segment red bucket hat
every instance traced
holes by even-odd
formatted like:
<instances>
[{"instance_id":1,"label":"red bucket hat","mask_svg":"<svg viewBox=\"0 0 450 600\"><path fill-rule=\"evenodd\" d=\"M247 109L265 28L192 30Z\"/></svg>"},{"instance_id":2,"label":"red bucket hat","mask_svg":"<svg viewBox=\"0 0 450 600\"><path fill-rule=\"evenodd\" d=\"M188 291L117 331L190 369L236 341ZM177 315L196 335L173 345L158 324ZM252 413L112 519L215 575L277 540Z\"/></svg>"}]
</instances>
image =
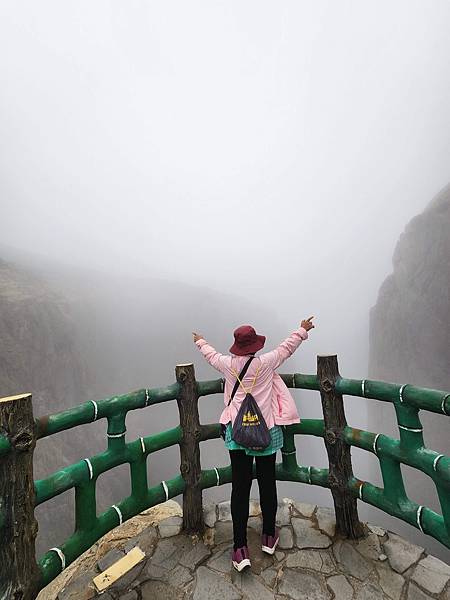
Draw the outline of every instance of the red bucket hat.
<instances>
[{"instance_id":1,"label":"red bucket hat","mask_svg":"<svg viewBox=\"0 0 450 600\"><path fill-rule=\"evenodd\" d=\"M249 325L244 325L237 328L234 332L235 343L230 347L230 352L236 355L243 356L254 353L261 349L265 343L266 337L262 335L258 335L253 327Z\"/></svg>"}]
</instances>

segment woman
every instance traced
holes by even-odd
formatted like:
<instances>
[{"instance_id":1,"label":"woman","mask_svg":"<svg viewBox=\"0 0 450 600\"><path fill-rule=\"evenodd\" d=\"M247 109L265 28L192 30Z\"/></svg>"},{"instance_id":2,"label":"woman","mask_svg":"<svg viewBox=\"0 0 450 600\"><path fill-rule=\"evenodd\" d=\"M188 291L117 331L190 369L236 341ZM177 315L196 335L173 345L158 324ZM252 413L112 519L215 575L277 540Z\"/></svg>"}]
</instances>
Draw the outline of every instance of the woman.
<instances>
[{"instance_id":1,"label":"woman","mask_svg":"<svg viewBox=\"0 0 450 600\"><path fill-rule=\"evenodd\" d=\"M220 417L220 423L225 426L225 445L229 451L232 470L231 512L233 522L234 544L232 554L232 565L239 571L251 565L247 541L247 525L249 513L249 499L252 480L253 457L255 456L257 477L263 521L263 527L261 543L263 551L273 555L279 540L279 529L275 527L277 504L277 496L275 470L276 452L283 446L283 434L280 426L300 422L295 403L288 389L281 378L275 371L298 347L308 337L308 333L314 326L311 318L301 321L301 326L282 342L275 350L256 356L256 352L262 349L265 343L265 336L256 334L254 328L248 325L241 326L234 331L234 343L229 350L232 356L219 353L199 334L193 333L194 341L209 364L222 373L225 379L224 396L225 408ZM237 444L232 438L232 426L247 391L251 392L257 402L271 435L271 444L263 450L251 450ZM232 392L239 375L250 356L254 356L247 369L231 401Z\"/></svg>"}]
</instances>

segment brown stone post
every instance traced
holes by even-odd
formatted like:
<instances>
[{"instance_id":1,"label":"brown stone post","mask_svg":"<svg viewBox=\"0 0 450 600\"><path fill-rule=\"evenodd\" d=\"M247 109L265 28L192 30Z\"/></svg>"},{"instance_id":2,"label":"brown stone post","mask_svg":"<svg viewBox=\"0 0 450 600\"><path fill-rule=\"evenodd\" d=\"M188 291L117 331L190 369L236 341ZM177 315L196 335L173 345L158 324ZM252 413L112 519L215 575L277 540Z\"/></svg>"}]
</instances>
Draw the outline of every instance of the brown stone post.
<instances>
[{"instance_id":1,"label":"brown stone post","mask_svg":"<svg viewBox=\"0 0 450 600\"><path fill-rule=\"evenodd\" d=\"M183 497L183 529L188 532L203 533L204 525L202 505L202 490L200 486L201 471L200 458L200 426L198 408L198 395L193 364L176 365L176 379L180 386L180 391L177 400L180 417L180 424L183 432L180 444L180 456L181 460L180 471L186 485Z\"/></svg>"},{"instance_id":2,"label":"brown stone post","mask_svg":"<svg viewBox=\"0 0 450 600\"><path fill-rule=\"evenodd\" d=\"M339 376L337 356L317 356L317 374L319 383L325 427L325 442L329 463L329 483L334 502L336 521L336 532L346 537L355 539L364 536L364 528L359 520L357 508L357 501L348 488L348 481L353 476L350 447L343 439L343 431L347 424L344 409L342 395L337 393L335 389L335 383Z\"/></svg>"},{"instance_id":3,"label":"brown stone post","mask_svg":"<svg viewBox=\"0 0 450 600\"><path fill-rule=\"evenodd\" d=\"M0 599L5 600L31 600L35 598L38 590L39 572L35 557L35 540L37 533L37 523L34 516L33 452L36 442L36 437L31 398L31 394L0 398L0 435L9 440L10 448L0 456Z\"/></svg>"}]
</instances>

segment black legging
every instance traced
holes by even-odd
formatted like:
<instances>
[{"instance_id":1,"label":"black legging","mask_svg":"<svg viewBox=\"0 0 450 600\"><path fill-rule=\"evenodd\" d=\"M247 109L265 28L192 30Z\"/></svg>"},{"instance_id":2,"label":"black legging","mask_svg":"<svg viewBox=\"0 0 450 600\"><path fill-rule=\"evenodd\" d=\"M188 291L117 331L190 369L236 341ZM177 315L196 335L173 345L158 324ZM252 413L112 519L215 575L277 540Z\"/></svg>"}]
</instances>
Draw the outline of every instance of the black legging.
<instances>
[{"instance_id":1,"label":"black legging","mask_svg":"<svg viewBox=\"0 0 450 600\"><path fill-rule=\"evenodd\" d=\"M252 478L253 456L246 454L244 450L229 450L232 470L231 510L233 523L234 541L234 550L247 544L247 523L249 515L249 501ZM260 501L263 519L263 533L274 536L275 530L275 523L277 508L277 494L275 470L276 453L264 456L255 456L256 472L260 496Z\"/></svg>"}]
</instances>

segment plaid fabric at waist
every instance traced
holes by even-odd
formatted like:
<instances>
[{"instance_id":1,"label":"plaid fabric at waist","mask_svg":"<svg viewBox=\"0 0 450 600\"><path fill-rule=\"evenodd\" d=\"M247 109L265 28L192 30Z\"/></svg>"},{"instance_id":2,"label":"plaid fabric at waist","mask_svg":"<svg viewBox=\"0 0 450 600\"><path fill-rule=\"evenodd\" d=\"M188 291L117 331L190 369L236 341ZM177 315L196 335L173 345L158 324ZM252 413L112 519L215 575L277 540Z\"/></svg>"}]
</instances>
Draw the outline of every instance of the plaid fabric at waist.
<instances>
[{"instance_id":1,"label":"plaid fabric at waist","mask_svg":"<svg viewBox=\"0 0 450 600\"><path fill-rule=\"evenodd\" d=\"M228 422L226 427L225 436L225 445L228 450L244 450L247 455L257 456L273 454L282 448L284 441L282 428L278 425L276 425L269 430L272 440L268 447L262 450L251 450L242 446L234 441L232 437L232 429L231 422Z\"/></svg>"}]
</instances>

